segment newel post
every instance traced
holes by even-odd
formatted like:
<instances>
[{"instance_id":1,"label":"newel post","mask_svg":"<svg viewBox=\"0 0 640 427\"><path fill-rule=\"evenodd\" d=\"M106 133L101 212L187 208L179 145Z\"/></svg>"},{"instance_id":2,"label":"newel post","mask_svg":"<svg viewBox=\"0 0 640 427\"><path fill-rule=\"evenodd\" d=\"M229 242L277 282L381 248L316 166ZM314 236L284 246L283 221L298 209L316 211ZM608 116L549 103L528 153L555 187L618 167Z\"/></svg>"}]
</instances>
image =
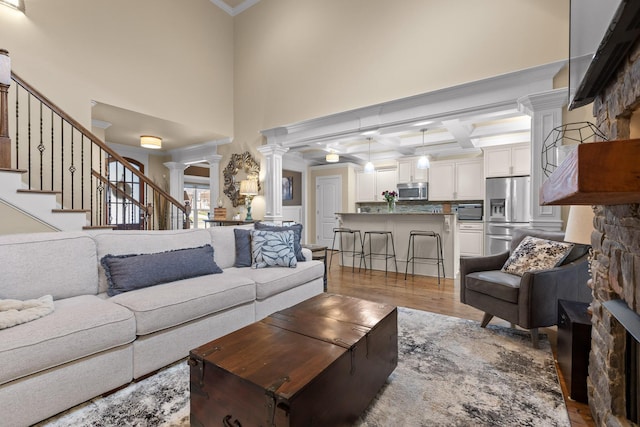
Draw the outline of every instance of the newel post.
<instances>
[{"instance_id":1,"label":"newel post","mask_svg":"<svg viewBox=\"0 0 640 427\"><path fill-rule=\"evenodd\" d=\"M11 64L8 51L0 48L0 168L11 168L11 141L9 137L8 106L8 92L11 82Z\"/></svg>"}]
</instances>

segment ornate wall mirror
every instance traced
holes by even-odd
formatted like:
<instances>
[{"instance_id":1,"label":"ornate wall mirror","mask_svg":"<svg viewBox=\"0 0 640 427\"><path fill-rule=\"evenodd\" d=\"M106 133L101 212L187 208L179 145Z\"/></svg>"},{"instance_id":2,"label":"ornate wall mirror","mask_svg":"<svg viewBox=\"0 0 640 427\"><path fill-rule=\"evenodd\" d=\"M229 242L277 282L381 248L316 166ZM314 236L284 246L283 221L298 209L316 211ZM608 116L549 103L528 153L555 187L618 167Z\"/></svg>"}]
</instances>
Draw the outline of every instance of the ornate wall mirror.
<instances>
[{"instance_id":1,"label":"ornate wall mirror","mask_svg":"<svg viewBox=\"0 0 640 427\"><path fill-rule=\"evenodd\" d=\"M249 152L247 151L241 154L232 154L231 159L223 172L224 176L224 193L232 202L234 208L245 203L245 196L240 194L239 190L241 181L247 179L255 179L258 184L258 192L261 188L259 178L260 166Z\"/></svg>"}]
</instances>

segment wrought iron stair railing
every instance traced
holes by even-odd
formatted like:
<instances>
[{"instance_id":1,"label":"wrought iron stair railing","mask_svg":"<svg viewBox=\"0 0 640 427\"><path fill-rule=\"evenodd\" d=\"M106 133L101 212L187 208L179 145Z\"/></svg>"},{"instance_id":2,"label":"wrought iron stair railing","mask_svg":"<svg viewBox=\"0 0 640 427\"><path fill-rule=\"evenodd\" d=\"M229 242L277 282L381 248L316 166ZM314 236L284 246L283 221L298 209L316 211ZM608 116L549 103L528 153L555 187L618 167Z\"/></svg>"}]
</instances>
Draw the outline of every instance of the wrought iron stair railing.
<instances>
[{"instance_id":1,"label":"wrought iron stair railing","mask_svg":"<svg viewBox=\"0 0 640 427\"><path fill-rule=\"evenodd\" d=\"M169 195L166 189L156 183L47 98L13 72L12 79L15 83L10 86L8 95L9 113L9 126L11 130L11 168L26 170L26 182L30 190L58 192L59 211L68 212L87 211L89 227L110 227L126 229L166 229L189 228L189 205L181 203Z\"/></svg>"}]
</instances>

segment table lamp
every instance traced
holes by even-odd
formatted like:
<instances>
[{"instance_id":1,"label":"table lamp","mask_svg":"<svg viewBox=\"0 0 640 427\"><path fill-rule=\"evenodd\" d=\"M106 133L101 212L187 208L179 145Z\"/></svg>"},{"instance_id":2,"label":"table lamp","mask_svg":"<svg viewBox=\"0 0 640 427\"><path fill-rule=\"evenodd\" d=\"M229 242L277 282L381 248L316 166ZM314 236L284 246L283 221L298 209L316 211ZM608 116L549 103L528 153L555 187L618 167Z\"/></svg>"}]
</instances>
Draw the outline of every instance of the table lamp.
<instances>
[{"instance_id":1,"label":"table lamp","mask_svg":"<svg viewBox=\"0 0 640 427\"><path fill-rule=\"evenodd\" d=\"M258 188L257 181L253 180L242 180L240 184L240 191L239 189L240 195L245 195L245 201L247 212L246 216L245 221L252 221L251 210L251 203L252 197L258 194Z\"/></svg>"}]
</instances>

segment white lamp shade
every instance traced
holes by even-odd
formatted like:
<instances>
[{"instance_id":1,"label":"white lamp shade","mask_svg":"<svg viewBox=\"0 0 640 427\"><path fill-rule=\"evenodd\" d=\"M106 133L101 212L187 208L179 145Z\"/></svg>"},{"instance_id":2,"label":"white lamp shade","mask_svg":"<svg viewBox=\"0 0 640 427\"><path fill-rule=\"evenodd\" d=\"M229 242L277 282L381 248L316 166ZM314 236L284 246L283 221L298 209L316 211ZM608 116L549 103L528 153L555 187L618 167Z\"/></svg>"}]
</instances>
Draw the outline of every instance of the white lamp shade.
<instances>
[{"instance_id":1,"label":"white lamp shade","mask_svg":"<svg viewBox=\"0 0 640 427\"><path fill-rule=\"evenodd\" d=\"M253 180L242 180L240 184L240 189L239 191L241 195L243 195L254 196L258 194L258 188L257 181Z\"/></svg>"},{"instance_id":2,"label":"white lamp shade","mask_svg":"<svg viewBox=\"0 0 640 427\"><path fill-rule=\"evenodd\" d=\"M371 173L375 172L375 168L372 162L371 163L370 161L366 163L364 167L364 172L367 173Z\"/></svg>"},{"instance_id":3,"label":"white lamp shade","mask_svg":"<svg viewBox=\"0 0 640 427\"><path fill-rule=\"evenodd\" d=\"M417 166L416 164L417 169L429 169L430 165L430 163L429 159L425 154L418 159Z\"/></svg>"},{"instance_id":4,"label":"white lamp shade","mask_svg":"<svg viewBox=\"0 0 640 427\"><path fill-rule=\"evenodd\" d=\"M0 48L0 84L8 86L11 84L11 61L7 51Z\"/></svg>"},{"instance_id":5,"label":"white lamp shade","mask_svg":"<svg viewBox=\"0 0 640 427\"><path fill-rule=\"evenodd\" d=\"M140 145L145 148L154 149L161 149L162 147L162 139L158 137L145 135L140 137Z\"/></svg>"},{"instance_id":6,"label":"white lamp shade","mask_svg":"<svg viewBox=\"0 0 640 427\"><path fill-rule=\"evenodd\" d=\"M336 153L328 153L325 158L327 163L335 163L339 161L339 155Z\"/></svg>"},{"instance_id":7,"label":"white lamp shade","mask_svg":"<svg viewBox=\"0 0 640 427\"><path fill-rule=\"evenodd\" d=\"M591 244L591 235L594 228L593 225L594 212L592 206L572 205L570 209L568 217L564 240L570 242L584 244Z\"/></svg>"}]
</instances>

